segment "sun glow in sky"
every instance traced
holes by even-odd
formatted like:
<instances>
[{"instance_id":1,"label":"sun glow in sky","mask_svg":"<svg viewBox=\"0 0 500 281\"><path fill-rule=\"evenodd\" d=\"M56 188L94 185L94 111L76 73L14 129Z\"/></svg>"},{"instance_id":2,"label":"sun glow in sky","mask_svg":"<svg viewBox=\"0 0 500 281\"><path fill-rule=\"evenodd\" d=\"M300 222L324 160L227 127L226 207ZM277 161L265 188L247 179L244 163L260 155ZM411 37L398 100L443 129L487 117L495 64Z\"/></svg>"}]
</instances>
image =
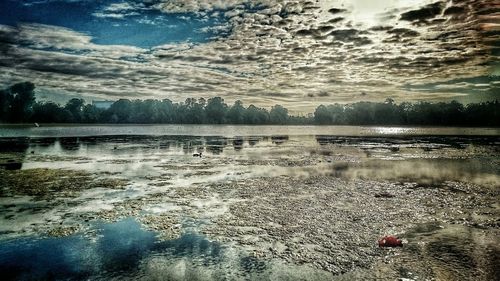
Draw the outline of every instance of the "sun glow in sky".
<instances>
[{"instance_id":1,"label":"sun glow in sky","mask_svg":"<svg viewBox=\"0 0 500 281\"><path fill-rule=\"evenodd\" d=\"M181 101L188 97L222 96L229 103L240 98L244 103L267 107L277 103L285 105L293 112L309 112L319 104L356 102L360 100L381 101L389 97L399 102L409 100L440 100L479 101L500 98L499 59L500 5L499 1L463 0L389 0L383 1L361 0L293 0L260 0L256 1L234 0L132 0L36 0L26 1L2 0L0 6L0 83L5 86L21 81L31 81L36 84L39 97L54 98L80 96L86 99L155 98Z\"/></svg>"}]
</instances>

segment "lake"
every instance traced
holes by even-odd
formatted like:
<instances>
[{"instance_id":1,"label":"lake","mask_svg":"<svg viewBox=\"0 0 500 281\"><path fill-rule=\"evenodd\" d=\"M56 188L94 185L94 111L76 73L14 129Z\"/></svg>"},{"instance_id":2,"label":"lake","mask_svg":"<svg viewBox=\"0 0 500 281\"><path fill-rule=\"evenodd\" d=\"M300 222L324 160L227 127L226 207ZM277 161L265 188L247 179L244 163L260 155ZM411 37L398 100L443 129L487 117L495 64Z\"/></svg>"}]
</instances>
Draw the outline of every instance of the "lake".
<instances>
[{"instance_id":1,"label":"lake","mask_svg":"<svg viewBox=\"0 0 500 281\"><path fill-rule=\"evenodd\" d=\"M408 279L490 280L499 274L496 262L500 256L498 218L500 214L500 130L493 128L436 128L329 126L230 126L194 125L46 126L36 127L3 125L0 129L0 272L7 280L70 279L193 280L333 280L372 279L385 280ZM403 239L403 248L379 248L376 240L385 235L396 235Z\"/></svg>"},{"instance_id":2,"label":"lake","mask_svg":"<svg viewBox=\"0 0 500 281\"><path fill-rule=\"evenodd\" d=\"M374 126L370 127L358 126L288 126L272 125L253 126L237 125L111 125L64 125L60 126L54 125L49 125L40 127L36 127L28 125L0 125L0 137L54 137L120 135L185 135L208 136L222 136L227 137L242 136L301 135L325 135L348 136L396 136L419 135L485 135L498 136L500 133L500 128L432 127L386 127Z\"/></svg>"}]
</instances>

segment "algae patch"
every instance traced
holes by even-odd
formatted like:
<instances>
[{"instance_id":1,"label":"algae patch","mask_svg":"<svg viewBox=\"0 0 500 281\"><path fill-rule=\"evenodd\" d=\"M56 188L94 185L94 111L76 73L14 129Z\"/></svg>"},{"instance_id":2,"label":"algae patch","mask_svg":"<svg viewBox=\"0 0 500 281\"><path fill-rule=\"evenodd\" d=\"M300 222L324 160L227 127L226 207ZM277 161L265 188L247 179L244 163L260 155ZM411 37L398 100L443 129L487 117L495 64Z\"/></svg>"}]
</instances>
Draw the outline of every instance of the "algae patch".
<instances>
[{"instance_id":1,"label":"algae patch","mask_svg":"<svg viewBox=\"0 0 500 281\"><path fill-rule=\"evenodd\" d=\"M50 229L47 233L48 235L54 237L63 237L71 235L79 231L81 227L77 226L59 226L61 227L57 227Z\"/></svg>"},{"instance_id":2,"label":"algae patch","mask_svg":"<svg viewBox=\"0 0 500 281\"><path fill-rule=\"evenodd\" d=\"M99 187L104 188L122 188L128 183L126 180L115 178L107 178L103 179L84 171L78 171L62 169L34 168L36 169L16 170L14 171L0 170L0 186L2 187L0 191L0 196L25 195L44 197L55 192L62 192L67 196L71 196L73 192Z\"/></svg>"}]
</instances>

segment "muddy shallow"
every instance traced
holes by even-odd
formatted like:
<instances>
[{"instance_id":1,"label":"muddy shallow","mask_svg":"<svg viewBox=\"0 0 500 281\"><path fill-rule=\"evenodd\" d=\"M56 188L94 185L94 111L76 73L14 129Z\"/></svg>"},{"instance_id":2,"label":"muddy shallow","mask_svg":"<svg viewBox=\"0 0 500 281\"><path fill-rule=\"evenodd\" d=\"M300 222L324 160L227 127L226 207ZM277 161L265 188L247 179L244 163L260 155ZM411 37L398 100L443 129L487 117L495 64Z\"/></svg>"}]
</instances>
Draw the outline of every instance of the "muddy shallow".
<instances>
[{"instance_id":1,"label":"muddy shallow","mask_svg":"<svg viewBox=\"0 0 500 281\"><path fill-rule=\"evenodd\" d=\"M498 265L500 254L500 170L499 137L493 134L476 136L400 135L382 135L356 136L308 135L306 130L301 134L282 135L200 136L152 136L8 137L0 138L0 273L8 279L111 279L178 280L440 280L493 280L499 276ZM401 248L389 249L377 247L377 239L388 234L401 237L405 245ZM51 245L62 245L59 251L50 252L55 264L42 262ZM39 257L26 262L25 256ZM201 151L202 157L191 156Z\"/></svg>"}]
</instances>

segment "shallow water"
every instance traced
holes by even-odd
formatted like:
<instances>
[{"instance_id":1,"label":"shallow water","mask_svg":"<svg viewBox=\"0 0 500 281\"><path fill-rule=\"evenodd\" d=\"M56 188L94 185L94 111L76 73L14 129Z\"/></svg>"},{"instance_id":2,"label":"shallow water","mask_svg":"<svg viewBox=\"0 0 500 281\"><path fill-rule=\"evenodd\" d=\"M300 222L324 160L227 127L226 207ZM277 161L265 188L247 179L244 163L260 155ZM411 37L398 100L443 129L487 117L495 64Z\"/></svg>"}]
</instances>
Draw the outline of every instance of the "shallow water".
<instances>
[{"instance_id":1,"label":"shallow water","mask_svg":"<svg viewBox=\"0 0 500 281\"><path fill-rule=\"evenodd\" d=\"M102 272L118 272L123 273L137 266L140 260L147 253L157 248L155 234L141 229L139 224L131 219L127 219L116 223L104 224L99 224L90 229L96 233L96 239L89 239L82 235L74 235L58 238L40 238L31 236L0 242L0 272L5 273L1 276L7 280L24 279L40 280L45 279L64 279L69 278L84 279Z\"/></svg>"},{"instance_id":2,"label":"shallow water","mask_svg":"<svg viewBox=\"0 0 500 281\"><path fill-rule=\"evenodd\" d=\"M209 266L219 263L223 256L224 248L218 243L209 241L203 236L193 233L186 233L177 239L165 240L159 240L154 232L144 230L138 222L131 218L127 218L113 223L104 223L100 222L92 225L85 233L78 233L67 237L55 238L24 237L0 242L0 272L2 272L2 280L19 280L76 279L81 280L107 278L138 278L145 259L160 258L174 260L180 258L189 259L193 266ZM168 275L174 272L163 272Z\"/></svg>"},{"instance_id":3,"label":"shallow water","mask_svg":"<svg viewBox=\"0 0 500 281\"><path fill-rule=\"evenodd\" d=\"M44 171L78 171L89 175L92 187L83 186L75 190L52 191L35 196L15 190L15 185L3 191L0 198L0 273L8 279L88 279L208 280L330 280L334 277L327 267L281 259L279 255L268 259L255 254L256 243L263 237L248 226L241 228L240 239L221 240L219 236L202 234L206 227L215 225L235 215L235 208L254 194L231 195L237 190L220 191L215 187L234 183L251 188L252 179L270 182L283 177L305 181L309 178L323 177L346 181L345 189L357 184L389 185L407 193L422 190L444 189L452 197L478 191L487 198L497 198L500 185L499 129L435 128L413 128L280 126L97 126L57 127L0 127L0 171L9 177L20 171L44 179ZM437 276L436 270L426 274L414 257L423 253L417 241L432 245L424 251L426 262L437 268L443 262L452 265L444 274L472 280L477 272L460 262L468 248L453 256L463 243L478 244L465 235L445 236L443 232L456 230L456 225L442 222L444 230L425 232L399 227L398 231L411 239L406 261L414 267L379 279L408 278L415 281ZM492 245L498 245L498 239L491 238L497 227L490 222L497 219L499 205L487 205L473 212L489 231L483 237ZM489 265L499 252L487 252L488 247L477 247L473 261L485 266L483 271L493 271ZM376 279L374 271L361 270L360 276L354 271L334 278ZM75 227L66 237L51 237L50 232L61 227ZM125 185L115 188L97 184L110 179L123 181ZM445 206L429 202L428 209L440 213ZM481 230L465 225L462 233L476 233ZM270 240L263 244L281 249L281 242ZM395 225L415 224L403 219L393 221ZM422 279L408 275L412 270L420 272ZM311 249L321 250L322 245L307 245ZM468 210L454 209L451 213L459 214ZM203 157L193 157L193 153L201 153ZM489 275L478 275L482 281ZM345 208L356 206L346 202ZM257 194L266 200L266 194ZM456 276L448 272L460 272Z\"/></svg>"}]
</instances>

